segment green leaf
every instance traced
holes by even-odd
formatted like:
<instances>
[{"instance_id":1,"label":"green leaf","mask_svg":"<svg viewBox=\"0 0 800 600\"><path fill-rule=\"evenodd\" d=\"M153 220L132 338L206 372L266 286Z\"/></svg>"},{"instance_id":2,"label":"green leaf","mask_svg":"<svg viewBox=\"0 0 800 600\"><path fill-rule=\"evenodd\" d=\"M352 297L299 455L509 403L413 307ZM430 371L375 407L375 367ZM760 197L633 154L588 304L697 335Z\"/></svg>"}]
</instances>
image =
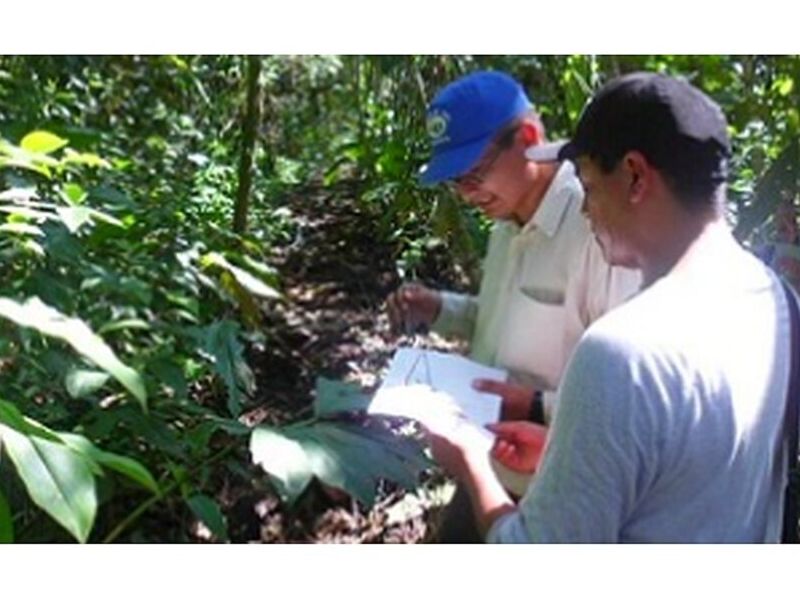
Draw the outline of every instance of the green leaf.
<instances>
[{"instance_id":1,"label":"green leaf","mask_svg":"<svg viewBox=\"0 0 800 600\"><path fill-rule=\"evenodd\" d=\"M5 223L0 225L0 232L10 233L24 235L31 235L40 237L44 236L44 232L40 227L24 223Z\"/></svg>"},{"instance_id":2,"label":"green leaf","mask_svg":"<svg viewBox=\"0 0 800 600\"><path fill-rule=\"evenodd\" d=\"M13 521L10 507L1 489L0 491L0 544L9 543L13 543L14 541ZM0 450L2 450L2 446L0 443Z\"/></svg>"},{"instance_id":3,"label":"green leaf","mask_svg":"<svg viewBox=\"0 0 800 600\"><path fill-rule=\"evenodd\" d=\"M356 463L349 462L347 452L340 448L333 445L317 432L311 430L299 440L306 453L314 475L329 486L345 491L357 499L366 507L370 507L374 504L378 479L372 473L359 468Z\"/></svg>"},{"instance_id":4,"label":"green leaf","mask_svg":"<svg viewBox=\"0 0 800 600\"><path fill-rule=\"evenodd\" d=\"M346 476L346 485L343 489L354 495L366 506L374 504L376 484L381 479L388 479L407 489L414 489L419 483L420 470L431 465L423 457L421 447L418 451L419 459L414 461L407 460L395 451L396 436L377 441L365 432L363 427L351 427L346 424L326 422L316 424L309 433L309 437L335 459ZM326 481L327 473L318 473L318 477Z\"/></svg>"},{"instance_id":5,"label":"green leaf","mask_svg":"<svg viewBox=\"0 0 800 600\"><path fill-rule=\"evenodd\" d=\"M277 429L265 426L259 426L253 431L250 441L250 450L253 462L261 466L268 474L278 493L284 502L291 504L297 500L312 478L313 474L303 446Z\"/></svg>"},{"instance_id":6,"label":"green leaf","mask_svg":"<svg viewBox=\"0 0 800 600\"><path fill-rule=\"evenodd\" d=\"M43 426L37 422L24 416L15 405L0 399L0 424L4 424L11 428L16 430L25 435L34 435L56 442L60 441L57 435L49 429Z\"/></svg>"},{"instance_id":7,"label":"green leaf","mask_svg":"<svg viewBox=\"0 0 800 600\"><path fill-rule=\"evenodd\" d=\"M9 219L17 222L21 222L26 220L37 221L55 220L57 218L54 213L37 210L26 206L15 206L0 206L0 212L5 212L10 214Z\"/></svg>"},{"instance_id":8,"label":"green leaf","mask_svg":"<svg viewBox=\"0 0 800 600\"><path fill-rule=\"evenodd\" d=\"M316 395L313 407L315 416L319 417L332 415L337 413L348 412L365 411L369 405L371 397L361 391L360 387L356 385L332 380L319 376L316 381Z\"/></svg>"},{"instance_id":9,"label":"green leaf","mask_svg":"<svg viewBox=\"0 0 800 600\"><path fill-rule=\"evenodd\" d=\"M116 378L140 403L145 411L147 398L144 382L138 373L120 361L109 346L80 319L67 317L44 303L36 296L20 304L8 298L0 298L0 317L5 317L21 326L33 328L43 334L61 339L67 342L79 353Z\"/></svg>"},{"instance_id":10,"label":"green leaf","mask_svg":"<svg viewBox=\"0 0 800 600\"><path fill-rule=\"evenodd\" d=\"M75 233L84 225L93 221L102 221L118 227L124 228L124 224L117 219L99 211L88 207L77 206L71 207L57 207L55 210L62 221L71 233Z\"/></svg>"},{"instance_id":11,"label":"green leaf","mask_svg":"<svg viewBox=\"0 0 800 600\"><path fill-rule=\"evenodd\" d=\"M161 494L158 485L148 470L136 460L99 449L86 438L77 434L65 433L58 433L59 438L69 447L102 466L118 472L156 494Z\"/></svg>"},{"instance_id":12,"label":"green leaf","mask_svg":"<svg viewBox=\"0 0 800 600\"><path fill-rule=\"evenodd\" d=\"M69 202L71 204L82 204L85 200L88 194L83 187L76 183L67 183L62 186L62 192L64 196Z\"/></svg>"},{"instance_id":13,"label":"green leaf","mask_svg":"<svg viewBox=\"0 0 800 600\"><path fill-rule=\"evenodd\" d=\"M207 496L202 494L196 494L187 499L187 503L197 518L203 522L219 540L228 540L228 535L226 521L224 516L218 504L214 500Z\"/></svg>"},{"instance_id":14,"label":"green leaf","mask_svg":"<svg viewBox=\"0 0 800 600\"><path fill-rule=\"evenodd\" d=\"M81 455L62 443L55 443L36 436L27 436L5 425L0 425L0 433L5 451L9 456L32 501L60 524L81 543L87 540L95 518L97 506L95 483L90 462Z\"/></svg>"},{"instance_id":15,"label":"green leaf","mask_svg":"<svg viewBox=\"0 0 800 600\"><path fill-rule=\"evenodd\" d=\"M751 202L740 211L734 234L740 241L746 240L775 210L784 197L784 191L788 190L793 196L797 194L800 173L800 142L796 139L788 144L757 183Z\"/></svg>"},{"instance_id":16,"label":"green leaf","mask_svg":"<svg viewBox=\"0 0 800 600\"><path fill-rule=\"evenodd\" d=\"M312 475L329 485L349 493L367 507L375 502L376 486L381 479L391 480L409 490L417 487L421 473L432 465L419 444L407 438L396 435L382 427L329 421L312 421L282 428L258 427L251 437L251 451L254 462L262 466L285 502L292 503L299 497Z\"/></svg>"},{"instance_id":17,"label":"green leaf","mask_svg":"<svg viewBox=\"0 0 800 600\"><path fill-rule=\"evenodd\" d=\"M91 210L87 207L59 207L55 210L70 233L75 233L84 225L91 222Z\"/></svg>"},{"instance_id":18,"label":"green leaf","mask_svg":"<svg viewBox=\"0 0 800 600\"><path fill-rule=\"evenodd\" d=\"M245 270L235 266L230 263L220 253L212 252L205 255L201 258L201 264L206 268L213 265L222 268L227 271L235 278L238 283L251 293L257 296L270 299L276 299L281 297L280 293Z\"/></svg>"},{"instance_id":19,"label":"green leaf","mask_svg":"<svg viewBox=\"0 0 800 600\"><path fill-rule=\"evenodd\" d=\"M89 209L89 213L93 220L98 221L104 222L111 225L122 228L128 227L123 222L116 218L101 211L94 209Z\"/></svg>"},{"instance_id":20,"label":"green leaf","mask_svg":"<svg viewBox=\"0 0 800 600\"><path fill-rule=\"evenodd\" d=\"M76 164L99 168L111 168L111 164L109 162L97 155L92 153L80 153L68 148L65 151L63 162L66 164Z\"/></svg>"},{"instance_id":21,"label":"green leaf","mask_svg":"<svg viewBox=\"0 0 800 600\"><path fill-rule=\"evenodd\" d=\"M20 143L20 147L27 151L36 153L49 154L67 145L69 140L61 138L56 135L46 131L34 131L25 136Z\"/></svg>"},{"instance_id":22,"label":"green leaf","mask_svg":"<svg viewBox=\"0 0 800 600\"><path fill-rule=\"evenodd\" d=\"M104 372L80 369L73 369L66 374L65 379L65 386L70 396L75 399L82 398L95 392L104 386L110 377L108 373Z\"/></svg>"},{"instance_id":23,"label":"green leaf","mask_svg":"<svg viewBox=\"0 0 800 600\"><path fill-rule=\"evenodd\" d=\"M235 322L228 320L222 320L214 323L205 328L197 330L197 337L202 345L202 349L212 358L215 370L225 383L228 390L228 408L233 416L238 416L241 410L242 397L244 393L252 394L255 389L255 380L252 372L242 356L244 348L238 340L239 325Z\"/></svg>"},{"instance_id":24,"label":"green leaf","mask_svg":"<svg viewBox=\"0 0 800 600\"><path fill-rule=\"evenodd\" d=\"M131 318L133 319L124 319L117 321L109 322L98 329L98 334L102 335L111 332L122 330L134 329L137 330L148 330L152 328L148 323L140 319Z\"/></svg>"}]
</instances>

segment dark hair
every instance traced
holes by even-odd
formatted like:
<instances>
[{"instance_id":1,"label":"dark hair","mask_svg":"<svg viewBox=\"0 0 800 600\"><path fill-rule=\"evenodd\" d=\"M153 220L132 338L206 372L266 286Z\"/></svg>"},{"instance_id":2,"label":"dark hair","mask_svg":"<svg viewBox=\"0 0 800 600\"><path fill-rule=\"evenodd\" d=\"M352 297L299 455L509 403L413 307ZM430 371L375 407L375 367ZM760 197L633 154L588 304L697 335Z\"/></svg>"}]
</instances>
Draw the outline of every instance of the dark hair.
<instances>
[{"instance_id":1,"label":"dark hair","mask_svg":"<svg viewBox=\"0 0 800 600\"><path fill-rule=\"evenodd\" d=\"M615 168L626 153L634 150L642 153L651 165L662 174L672 192L686 208L702 210L719 204L719 191L727 179L728 158L731 152L726 119L719 106L708 96L685 80L656 73L641 72L624 75L608 82L595 95L582 114L573 139L559 151L559 156L569 158L584 154L596 161L602 170L608 172Z\"/></svg>"},{"instance_id":2,"label":"dark hair","mask_svg":"<svg viewBox=\"0 0 800 600\"><path fill-rule=\"evenodd\" d=\"M719 201L718 189L724 185L727 172L727 158L719 149L718 145L712 142L702 142L688 138L683 138L679 147L667 147L663 146L659 149L649 149L609 145L589 152L588 157L595 161L603 172L608 173L614 170L627 152L635 150L641 152L648 162L661 173L670 189L685 208L691 210L701 210L717 205Z\"/></svg>"}]
</instances>

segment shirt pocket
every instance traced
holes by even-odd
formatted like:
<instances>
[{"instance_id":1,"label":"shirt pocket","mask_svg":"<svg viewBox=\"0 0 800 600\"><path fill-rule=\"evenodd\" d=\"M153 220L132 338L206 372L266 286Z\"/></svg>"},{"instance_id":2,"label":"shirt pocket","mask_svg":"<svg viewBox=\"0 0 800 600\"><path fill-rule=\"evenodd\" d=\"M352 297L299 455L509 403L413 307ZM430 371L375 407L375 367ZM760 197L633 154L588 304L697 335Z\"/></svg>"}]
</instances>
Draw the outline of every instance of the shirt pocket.
<instances>
[{"instance_id":1,"label":"shirt pocket","mask_svg":"<svg viewBox=\"0 0 800 600\"><path fill-rule=\"evenodd\" d=\"M555 389L561 376L566 360L564 354L565 320L566 315L562 297L562 302L540 302L523 293L519 292L513 295L508 307L504 330L501 335L497 356L497 363L515 373L527 374L547 389Z\"/></svg>"}]
</instances>

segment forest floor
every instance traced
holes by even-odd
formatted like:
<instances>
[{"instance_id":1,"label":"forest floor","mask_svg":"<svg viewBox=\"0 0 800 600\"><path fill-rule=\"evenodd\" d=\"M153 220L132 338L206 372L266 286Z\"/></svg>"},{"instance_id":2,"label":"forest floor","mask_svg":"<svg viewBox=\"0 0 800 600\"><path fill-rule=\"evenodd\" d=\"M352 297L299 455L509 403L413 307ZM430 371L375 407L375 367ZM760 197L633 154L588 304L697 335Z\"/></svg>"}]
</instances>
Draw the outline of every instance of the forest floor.
<instances>
[{"instance_id":1,"label":"forest floor","mask_svg":"<svg viewBox=\"0 0 800 600\"><path fill-rule=\"evenodd\" d=\"M283 208L297 228L292 243L277 249L272 263L278 268L286 301L266 316L266 346L252 351L249 360L258 380L257 406L245 416L249 424L283 425L309 416L317 376L359 383L367 391L373 390L399 341L392 335L382 306L386 296L400 284L391 247L376 242L375 217L362 210L354 200L356 190L346 185L335 190L312 188L291 195ZM327 490L316 481L292 509L283 506L267 484L267 476L255 466L247 466L250 478L223 482L217 498L227 515L231 540L241 542L419 542L429 540L434 533L437 516L453 487L441 473L436 473L414 494L382 490L374 507L368 511L346 496ZM445 287L464 285L463 278L449 265L443 251L430 253L417 270L419 280ZM428 348L459 350L459 346L430 334L423 343ZM208 539L208 532L195 522L192 534L196 540Z\"/></svg>"}]
</instances>

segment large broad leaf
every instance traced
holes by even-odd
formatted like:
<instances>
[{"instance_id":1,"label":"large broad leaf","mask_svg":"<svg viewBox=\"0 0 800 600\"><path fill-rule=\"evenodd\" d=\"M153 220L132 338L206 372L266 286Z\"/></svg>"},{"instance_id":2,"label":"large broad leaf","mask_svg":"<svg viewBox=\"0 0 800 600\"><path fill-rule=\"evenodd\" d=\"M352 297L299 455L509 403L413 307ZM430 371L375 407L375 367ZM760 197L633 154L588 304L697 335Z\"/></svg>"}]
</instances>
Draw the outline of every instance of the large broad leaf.
<instances>
[{"instance_id":1,"label":"large broad leaf","mask_svg":"<svg viewBox=\"0 0 800 600\"><path fill-rule=\"evenodd\" d=\"M268 472L273 483L284 501L291 503L297 499L313 475L328 485L345 491L367 506L372 506L375 500L377 483L382 479L390 480L409 490L417 486L421 472L431 466L421 447L413 441L375 426L329 421L312 421L280 429L260 427L255 430L251 439L252 459Z\"/></svg>"},{"instance_id":2,"label":"large broad leaf","mask_svg":"<svg viewBox=\"0 0 800 600\"><path fill-rule=\"evenodd\" d=\"M323 377L318 377L316 381L316 397L313 404L314 414L319 417L332 415L337 413L365 411L369 405L371 397L363 393L358 385L328 379Z\"/></svg>"},{"instance_id":3,"label":"large broad leaf","mask_svg":"<svg viewBox=\"0 0 800 600\"><path fill-rule=\"evenodd\" d=\"M145 387L141 377L135 370L127 366L118 359L111 348L80 319L67 317L55 309L43 303L37 296L21 304L7 298L0 298L0 316L7 318L22 326L33 328L46 335L59 338L67 342L79 353L112 375L138 400L145 410L147 397Z\"/></svg>"},{"instance_id":4,"label":"large broad leaf","mask_svg":"<svg viewBox=\"0 0 800 600\"><path fill-rule=\"evenodd\" d=\"M371 506L375 500L376 485L380 479L386 479L394 482L406 489L413 489L418 485L421 468L429 466L422 456L420 448L420 460L416 462L408 461L394 450L395 439L391 438L378 441L365 432L366 427L352 427L347 424L325 422L316 424L308 433L308 438L337 463L336 471L315 471L315 475L330 485L336 486L335 480L344 474L345 485L341 487L358 499L366 506ZM307 448L307 443L305 439L300 442ZM326 469L330 464L326 461Z\"/></svg>"},{"instance_id":5,"label":"large broad leaf","mask_svg":"<svg viewBox=\"0 0 800 600\"><path fill-rule=\"evenodd\" d=\"M253 462L261 466L268 474L274 486L284 502L291 504L296 501L310 481L313 474L304 449L299 443L279 430L271 427L261 426L253 431L250 441L250 450Z\"/></svg>"},{"instance_id":6,"label":"large broad leaf","mask_svg":"<svg viewBox=\"0 0 800 600\"><path fill-rule=\"evenodd\" d=\"M77 434L65 433L57 434L64 444L102 466L118 472L156 494L160 493L158 485L148 470L136 460L99 449L86 438Z\"/></svg>"},{"instance_id":7,"label":"large broad leaf","mask_svg":"<svg viewBox=\"0 0 800 600\"><path fill-rule=\"evenodd\" d=\"M13 528L13 522L10 507L1 489L0 491L0 544L7 543L13 543L14 539ZM2 445L0 439L0 453L2 450Z\"/></svg>"},{"instance_id":8,"label":"large broad leaf","mask_svg":"<svg viewBox=\"0 0 800 600\"><path fill-rule=\"evenodd\" d=\"M242 356L244 348L238 340L239 325L235 322L228 320L222 320L197 331L197 336L202 345L202 349L213 359L215 370L224 381L228 390L228 408L233 416L238 416L241 411L242 398L244 393L251 394L255 388L255 381L252 372Z\"/></svg>"},{"instance_id":9,"label":"large broad leaf","mask_svg":"<svg viewBox=\"0 0 800 600\"><path fill-rule=\"evenodd\" d=\"M196 494L187 499L187 503L197 518L201 520L218 539L223 541L227 540L228 536L226 521L224 516L219 506L214 500L207 496L202 494Z\"/></svg>"},{"instance_id":10,"label":"large broad leaf","mask_svg":"<svg viewBox=\"0 0 800 600\"><path fill-rule=\"evenodd\" d=\"M60 524L78 540L83 542L87 540L96 515L97 501L91 461L62 443L57 443L35 436L27 436L4 424L0 424L0 434L4 450L10 458L32 501Z\"/></svg>"},{"instance_id":11,"label":"large broad leaf","mask_svg":"<svg viewBox=\"0 0 800 600\"><path fill-rule=\"evenodd\" d=\"M35 131L26 135L20 142L20 147L29 152L48 154L53 152L67 145L69 141L47 131Z\"/></svg>"}]
</instances>

